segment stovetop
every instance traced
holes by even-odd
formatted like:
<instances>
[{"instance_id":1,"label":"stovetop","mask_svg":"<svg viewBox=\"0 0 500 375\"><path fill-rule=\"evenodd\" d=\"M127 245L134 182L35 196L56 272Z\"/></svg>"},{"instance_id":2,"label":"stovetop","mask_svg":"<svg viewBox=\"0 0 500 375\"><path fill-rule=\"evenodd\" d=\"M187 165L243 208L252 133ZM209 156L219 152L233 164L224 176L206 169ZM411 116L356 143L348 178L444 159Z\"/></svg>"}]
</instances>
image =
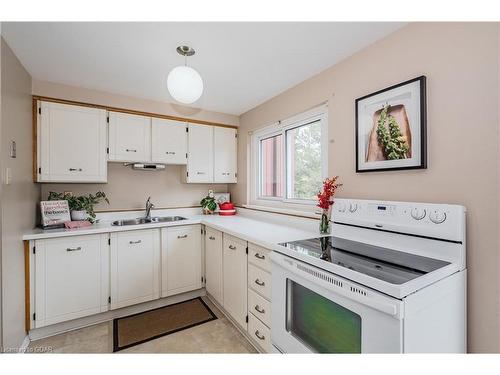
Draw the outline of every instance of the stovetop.
<instances>
[{"instance_id":1,"label":"stovetop","mask_svg":"<svg viewBox=\"0 0 500 375\"><path fill-rule=\"evenodd\" d=\"M399 285L438 269L450 264L450 263L440 260L375 246L359 242L331 236L296 241L278 244L293 251L325 261L390 283Z\"/></svg>"}]
</instances>

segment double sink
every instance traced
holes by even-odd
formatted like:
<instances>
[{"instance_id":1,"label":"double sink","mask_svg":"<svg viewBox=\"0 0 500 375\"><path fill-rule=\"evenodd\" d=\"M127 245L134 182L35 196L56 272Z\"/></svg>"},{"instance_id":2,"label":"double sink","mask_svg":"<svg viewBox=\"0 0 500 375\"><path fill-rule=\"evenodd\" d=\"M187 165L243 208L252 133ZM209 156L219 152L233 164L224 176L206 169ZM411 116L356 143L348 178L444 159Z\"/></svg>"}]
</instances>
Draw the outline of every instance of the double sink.
<instances>
[{"instance_id":1,"label":"double sink","mask_svg":"<svg viewBox=\"0 0 500 375\"><path fill-rule=\"evenodd\" d=\"M186 218L179 216L169 216L165 217L160 217L142 218L119 220L113 221L112 224L114 226L122 226L137 225L153 223L170 222L175 222L177 221L186 220Z\"/></svg>"}]
</instances>

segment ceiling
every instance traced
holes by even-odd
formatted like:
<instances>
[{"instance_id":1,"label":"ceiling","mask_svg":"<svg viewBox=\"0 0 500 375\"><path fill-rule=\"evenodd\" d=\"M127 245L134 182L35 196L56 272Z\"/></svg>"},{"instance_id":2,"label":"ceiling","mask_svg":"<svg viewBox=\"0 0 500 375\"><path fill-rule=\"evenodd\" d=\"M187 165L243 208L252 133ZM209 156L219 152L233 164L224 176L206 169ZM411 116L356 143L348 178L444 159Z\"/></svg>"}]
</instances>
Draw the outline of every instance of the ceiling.
<instances>
[{"instance_id":1,"label":"ceiling","mask_svg":"<svg viewBox=\"0 0 500 375\"><path fill-rule=\"evenodd\" d=\"M403 23L338 23L181 23L170 22L158 23L98 22L74 23L46 22L2 23L2 35L33 78L124 95L167 102L175 102L166 89L166 76L173 67L183 64L183 58L174 51L179 44L191 45L197 53L188 59L188 65L198 70L203 78L205 87L204 94L193 106L209 110L239 115L321 71L401 27Z\"/></svg>"}]
</instances>

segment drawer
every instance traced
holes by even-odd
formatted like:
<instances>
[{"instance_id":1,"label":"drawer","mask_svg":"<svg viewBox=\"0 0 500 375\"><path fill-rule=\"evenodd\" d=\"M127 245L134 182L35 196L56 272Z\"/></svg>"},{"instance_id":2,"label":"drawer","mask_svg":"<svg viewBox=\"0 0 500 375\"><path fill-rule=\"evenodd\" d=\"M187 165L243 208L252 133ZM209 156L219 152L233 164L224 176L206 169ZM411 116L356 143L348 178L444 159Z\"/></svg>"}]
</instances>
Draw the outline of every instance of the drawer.
<instances>
[{"instance_id":1,"label":"drawer","mask_svg":"<svg viewBox=\"0 0 500 375\"><path fill-rule=\"evenodd\" d=\"M271 330L267 327L258 319L252 314L249 314L248 332L254 341L263 352L269 353L271 348Z\"/></svg>"},{"instance_id":2,"label":"drawer","mask_svg":"<svg viewBox=\"0 0 500 375\"><path fill-rule=\"evenodd\" d=\"M248 264L248 286L255 291L268 300L272 299L271 298L271 274L251 264Z\"/></svg>"},{"instance_id":3,"label":"drawer","mask_svg":"<svg viewBox=\"0 0 500 375\"><path fill-rule=\"evenodd\" d=\"M271 272L271 263L269 255L270 255L271 251L256 245L249 243L248 247L249 251L248 258L249 262L267 271L267 272Z\"/></svg>"},{"instance_id":4,"label":"drawer","mask_svg":"<svg viewBox=\"0 0 500 375\"><path fill-rule=\"evenodd\" d=\"M271 303L251 289L248 289L248 304L249 312L253 314L260 320L268 327L272 326L271 325Z\"/></svg>"}]
</instances>

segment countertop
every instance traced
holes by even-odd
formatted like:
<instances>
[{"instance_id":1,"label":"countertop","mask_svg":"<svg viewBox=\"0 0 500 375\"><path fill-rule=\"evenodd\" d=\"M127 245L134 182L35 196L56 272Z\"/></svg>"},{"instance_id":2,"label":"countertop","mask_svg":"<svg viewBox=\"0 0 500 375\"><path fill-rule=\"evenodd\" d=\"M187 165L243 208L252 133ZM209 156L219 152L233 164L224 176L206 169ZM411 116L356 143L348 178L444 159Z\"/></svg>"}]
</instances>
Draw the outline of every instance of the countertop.
<instances>
[{"instance_id":1,"label":"countertop","mask_svg":"<svg viewBox=\"0 0 500 375\"><path fill-rule=\"evenodd\" d=\"M116 232L135 230L148 229L197 224L202 224L206 226L240 238L258 245L272 249L277 244L283 242L315 237L319 236L319 232L307 229L308 228L300 229L295 226L289 226L284 223L280 224L273 223L263 220L259 220L238 215L232 216L206 215L182 215L188 219L186 220L164 223L151 223L138 225L122 226L113 226L111 221L102 221L90 227L74 229L63 229L65 228L45 230L38 228L25 233L22 240L37 240L53 238Z\"/></svg>"}]
</instances>

